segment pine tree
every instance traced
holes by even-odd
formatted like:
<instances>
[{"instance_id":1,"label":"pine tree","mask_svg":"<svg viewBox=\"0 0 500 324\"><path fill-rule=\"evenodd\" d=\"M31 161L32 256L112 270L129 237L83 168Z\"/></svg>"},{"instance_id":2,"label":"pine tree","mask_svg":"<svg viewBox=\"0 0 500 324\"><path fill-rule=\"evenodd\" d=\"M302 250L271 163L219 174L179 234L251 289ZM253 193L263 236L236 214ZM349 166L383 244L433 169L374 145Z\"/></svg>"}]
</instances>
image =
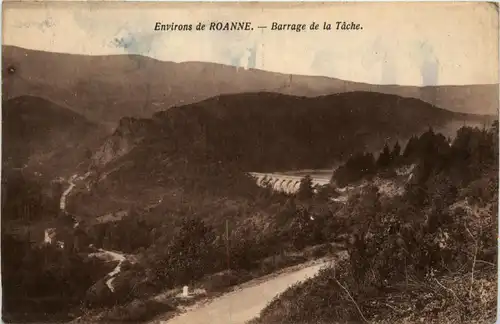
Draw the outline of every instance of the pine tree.
<instances>
[{"instance_id":1,"label":"pine tree","mask_svg":"<svg viewBox=\"0 0 500 324\"><path fill-rule=\"evenodd\" d=\"M387 144L388 143L386 143L383 149L378 158L377 163L377 167L383 169L389 166L391 158L391 155L390 150Z\"/></svg>"},{"instance_id":2,"label":"pine tree","mask_svg":"<svg viewBox=\"0 0 500 324\"><path fill-rule=\"evenodd\" d=\"M396 142L394 146L393 150L391 154L391 159L392 163L398 161L401 153L401 147L399 143L400 142Z\"/></svg>"},{"instance_id":3,"label":"pine tree","mask_svg":"<svg viewBox=\"0 0 500 324\"><path fill-rule=\"evenodd\" d=\"M418 140L416 137L412 136L407 143L403 153L403 157L406 159L410 159L413 158L417 148L417 144Z\"/></svg>"},{"instance_id":4,"label":"pine tree","mask_svg":"<svg viewBox=\"0 0 500 324\"><path fill-rule=\"evenodd\" d=\"M299 188L297 192L297 197L301 200L307 200L312 198L314 194L313 188L312 179L310 175L306 175L301 181Z\"/></svg>"}]
</instances>

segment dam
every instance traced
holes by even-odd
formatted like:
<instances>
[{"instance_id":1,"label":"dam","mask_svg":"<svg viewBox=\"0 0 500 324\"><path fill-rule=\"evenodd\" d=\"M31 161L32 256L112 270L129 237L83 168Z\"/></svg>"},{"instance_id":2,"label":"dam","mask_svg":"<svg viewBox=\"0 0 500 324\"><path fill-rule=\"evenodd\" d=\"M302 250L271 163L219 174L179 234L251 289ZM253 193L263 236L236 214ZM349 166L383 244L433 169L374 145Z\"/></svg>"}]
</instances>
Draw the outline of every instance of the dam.
<instances>
[{"instance_id":1,"label":"dam","mask_svg":"<svg viewBox=\"0 0 500 324\"><path fill-rule=\"evenodd\" d=\"M269 186L276 191L288 193L295 193L299 188L301 182L305 175L301 176L284 173L261 173L252 172L248 173L256 180L257 185L262 187ZM311 177L313 186L321 186L326 185L330 183L330 178L326 176L315 176L313 172L313 174L309 174Z\"/></svg>"}]
</instances>

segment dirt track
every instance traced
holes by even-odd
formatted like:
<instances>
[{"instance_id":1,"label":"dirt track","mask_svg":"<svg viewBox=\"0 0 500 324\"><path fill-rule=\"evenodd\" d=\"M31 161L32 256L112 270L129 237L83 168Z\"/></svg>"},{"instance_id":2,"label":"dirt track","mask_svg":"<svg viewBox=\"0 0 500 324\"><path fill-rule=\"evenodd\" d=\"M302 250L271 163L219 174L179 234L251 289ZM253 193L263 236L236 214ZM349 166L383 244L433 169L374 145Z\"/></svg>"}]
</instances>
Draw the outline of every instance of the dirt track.
<instances>
[{"instance_id":1,"label":"dirt track","mask_svg":"<svg viewBox=\"0 0 500 324\"><path fill-rule=\"evenodd\" d=\"M315 264L311 264L301 268L296 268L274 276L272 275L263 280L264 278L259 279L251 283L243 285L241 288L228 293L205 304L200 304L189 309L184 313L162 323L173 324L243 324L259 315L261 310L277 295L283 292L290 286L313 276L323 267L328 264L328 260Z\"/></svg>"}]
</instances>

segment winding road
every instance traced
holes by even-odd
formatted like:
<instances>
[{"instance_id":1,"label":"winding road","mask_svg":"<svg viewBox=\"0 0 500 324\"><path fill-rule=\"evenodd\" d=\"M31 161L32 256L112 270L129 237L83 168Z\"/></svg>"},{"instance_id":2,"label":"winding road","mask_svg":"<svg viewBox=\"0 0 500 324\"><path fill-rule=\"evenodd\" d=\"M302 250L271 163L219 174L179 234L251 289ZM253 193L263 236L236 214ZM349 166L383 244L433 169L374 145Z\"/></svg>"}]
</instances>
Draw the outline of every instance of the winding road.
<instances>
[{"instance_id":1,"label":"winding road","mask_svg":"<svg viewBox=\"0 0 500 324\"><path fill-rule=\"evenodd\" d=\"M267 280L257 279L257 283L253 284L244 284L241 288L226 294L207 303L203 304L187 309L185 313L179 315L167 321L161 321L158 323L175 324L205 324L209 323L240 324L244 324L258 316L261 312L273 298L283 292L292 285L303 281L316 275L322 267L326 266L331 262L327 261L323 261L297 270L289 271L267 278Z\"/></svg>"},{"instance_id":2,"label":"winding road","mask_svg":"<svg viewBox=\"0 0 500 324\"><path fill-rule=\"evenodd\" d=\"M111 261L118 261L118 263L114 269L106 275L109 277L106 283L111 292L114 292L113 282L115 278L120 272L122 263L126 260L126 256L120 253L106 250L102 249L98 249L99 253L92 253L88 256L104 257L104 259L111 259ZM75 174L69 178L68 183L69 185L66 189L61 195L60 200L60 209L63 213L67 213L66 212L67 199L72 190L76 187L77 181L82 181L90 176L90 172L89 172L82 176L78 176L78 174ZM74 223L74 227L78 227L78 222Z\"/></svg>"},{"instance_id":3,"label":"winding road","mask_svg":"<svg viewBox=\"0 0 500 324\"><path fill-rule=\"evenodd\" d=\"M254 280L241 286L233 291L225 294L217 298L205 303L201 302L185 310L185 312L167 321L160 321L160 323L177 324L200 324L213 323L236 324L244 324L258 316L263 309L278 295L294 284L301 282L316 275L322 268L328 265L332 261L322 261L295 268L291 268L277 275L272 275ZM107 274L106 286L114 293L113 281L120 272L122 263L127 259L125 255L115 251L109 251L100 248L97 252L88 255L108 260L119 261L114 269ZM62 193L60 200L60 207L61 211L66 212L66 202L69 195L76 185L77 181L85 180L90 174L82 176L74 175L68 180L69 187Z\"/></svg>"},{"instance_id":4,"label":"winding road","mask_svg":"<svg viewBox=\"0 0 500 324\"><path fill-rule=\"evenodd\" d=\"M126 259L126 257L122 254L115 252L114 252L101 249L98 250L106 254L111 257L113 261L118 261L118 262L117 266L107 275L110 277L106 282L106 284L111 291L114 292L114 288L112 284L117 274L119 274L121 270L121 266L122 264Z\"/></svg>"},{"instance_id":5,"label":"winding road","mask_svg":"<svg viewBox=\"0 0 500 324\"><path fill-rule=\"evenodd\" d=\"M68 182L69 184L68 188L62 193L60 200L60 210L64 212L66 212L67 198L68 196L75 187L76 185L76 181L82 181L86 179L90 174L90 172L89 172L82 176L78 176L78 174L75 174L69 178Z\"/></svg>"},{"instance_id":6,"label":"winding road","mask_svg":"<svg viewBox=\"0 0 500 324\"><path fill-rule=\"evenodd\" d=\"M107 286L111 292L114 292L113 282L115 278L121 271L121 267L123 262L127 259L125 255L120 253L106 250L102 249L98 249L98 252L91 253L87 256L97 258L107 262L112 261L118 261L118 263L113 270L105 276L109 278L105 281Z\"/></svg>"}]
</instances>

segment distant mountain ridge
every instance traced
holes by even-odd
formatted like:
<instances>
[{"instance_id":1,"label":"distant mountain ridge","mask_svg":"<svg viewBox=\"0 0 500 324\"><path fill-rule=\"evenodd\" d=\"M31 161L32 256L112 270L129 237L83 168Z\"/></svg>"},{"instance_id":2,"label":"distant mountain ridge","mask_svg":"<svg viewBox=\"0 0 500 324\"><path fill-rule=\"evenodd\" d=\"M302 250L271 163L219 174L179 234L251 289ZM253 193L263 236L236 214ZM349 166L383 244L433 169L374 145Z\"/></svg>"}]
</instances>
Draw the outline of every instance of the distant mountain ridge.
<instances>
[{"instance_id":1,"label":"distant mountain ridge","mask_svg":"<svg viewBox=\"0 0 500 324\"><path fill-rule=\"evenodd\" d=\"M420 99L435 106L457 112L498 115L498 85L434 86L420 87L389 85L374 85L359 83L324 77L291 75L252 69L245 69L213 63L192 62L180 63L166 62L139 55L125 55L91 56L54 53L24 49L12 46L3 46L3 92L7 99L23 95L31 95L45 98L65 107L69 107L94 122L107 123L113 126L124 116L137 117L149 117L158 111L172 107L193 103L223 94L257 92L274 92L300 96L313 97L338 93L358 91L369 91Z\"/></svg>"},{"instance_id":2,"label":"distant mountain ridge","mask_svg":"<svg viewBox=\"0 0 500 324\"><path fill-rule=\"evenodd\" d=\"M413 135L433 128L446 134L452 134L464 124L476 126L486 125L492 121L493 117L451 112L431 105L420 100L372 92L351 92L311 98L272 93L262 92L218 96L203 101L158 112L150 119L123 118L114 133L93 157L95 165L104 165L118 157L125 156L136 147L146 150L150 156L164 153L170 157L189 156L191 161L230 163L249 171L267 171L327 168L359 151L380 149L384 143L407 139Z\"/></svg>"}]
</instances>

